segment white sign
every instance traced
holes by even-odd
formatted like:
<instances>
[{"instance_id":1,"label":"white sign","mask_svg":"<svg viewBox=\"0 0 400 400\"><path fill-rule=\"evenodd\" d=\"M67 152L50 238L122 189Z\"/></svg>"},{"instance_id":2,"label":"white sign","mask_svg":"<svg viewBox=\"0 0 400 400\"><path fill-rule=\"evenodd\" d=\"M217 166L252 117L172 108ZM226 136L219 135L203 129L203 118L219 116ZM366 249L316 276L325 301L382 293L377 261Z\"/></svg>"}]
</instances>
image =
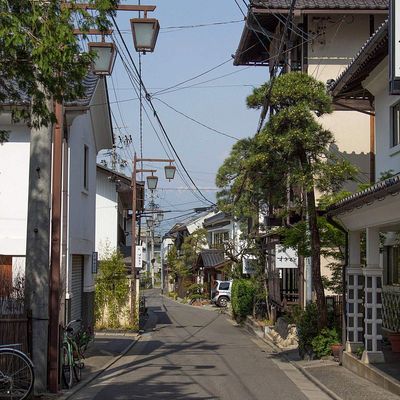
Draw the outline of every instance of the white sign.
<instances>
[{"instance_id":1,"label":"white sign","mask_svg":"<svg viewBox=\"0 0 400 400\"><path fill-rule=\"evenodd\" d=\"M247 274L251 275L255 273L256 271L256 266L257 260L255 256L245 256L247 257L243 257L242 261L243 265L243 269L242 270L243 274Z\"/></svg>"},{"instance_id":2,"label":"white sign","mask_svg":"<svg viewBox=\"0 0 400 400\"><path fill-rule=\"evenodd\" d=\"M288 248L284 249L284 247L280 245L276 245L275 250L275 266L278 270L279 269L298 268L298 258L297 253L294 249L290 248Z\"/></svg>"},{"instance_id":3,"label":"white sign","mask_svg":"<svg viewBox=\"0 0 400 400\"><path fill-rule=\"evenodd\" d=\"M136 249L135 266L138 270L139 269L143 268L143 247L139 245L136 245Z\"/></svg>"}]
</instances>

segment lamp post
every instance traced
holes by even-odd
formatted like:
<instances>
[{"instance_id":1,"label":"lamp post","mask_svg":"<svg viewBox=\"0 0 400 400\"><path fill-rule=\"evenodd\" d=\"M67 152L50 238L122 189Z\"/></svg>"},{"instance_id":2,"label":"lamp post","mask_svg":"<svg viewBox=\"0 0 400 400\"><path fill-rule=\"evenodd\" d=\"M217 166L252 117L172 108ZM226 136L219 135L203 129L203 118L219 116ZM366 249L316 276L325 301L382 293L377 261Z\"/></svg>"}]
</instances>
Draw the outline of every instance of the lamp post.
<instances>
[{"instance_id":1,"label":"lamp post","mask_svg":"<svg viewBox=\"0 0 400 400\"><path fill-rule=\"evenodd\" d=\"M152 175L147 177L148 188L151 190L155 190L158 182L158 177L153 174L157 171L153 169L137 169L137 163L144 162L169 163L169 165L165 167L165 174L167 180L173 179L174 175L170 171L177 169L171 164L176 160L169 159L138 158L135 152L133 161L132 178L132 210L131 255L131 313L130 317L132 327L138 322L137 308L138 300L137 280L136 261L136 226L137 208L136 185L136 177L137 173L151 173Z\"/></svg>"}]
</instances>

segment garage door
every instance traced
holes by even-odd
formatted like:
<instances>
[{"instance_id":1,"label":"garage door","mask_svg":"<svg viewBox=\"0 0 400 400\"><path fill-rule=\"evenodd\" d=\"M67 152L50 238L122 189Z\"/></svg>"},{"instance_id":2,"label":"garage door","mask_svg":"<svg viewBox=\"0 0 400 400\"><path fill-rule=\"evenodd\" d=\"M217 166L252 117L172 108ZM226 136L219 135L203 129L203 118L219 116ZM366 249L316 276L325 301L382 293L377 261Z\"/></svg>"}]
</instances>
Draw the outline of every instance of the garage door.
<instances>
[{"instance_id":1,"label":"garage door","mask_svg":"<svg viewBox=\"0 0 400 400\"><path fill-rule=\"evenodd\" d=\"M72 292L71 307L71 320L80 319L82 318L82 303L83 281L83 277L84 257L81 255L72 255L72 279L71 286Z\"/></svg>"}]
</instances>

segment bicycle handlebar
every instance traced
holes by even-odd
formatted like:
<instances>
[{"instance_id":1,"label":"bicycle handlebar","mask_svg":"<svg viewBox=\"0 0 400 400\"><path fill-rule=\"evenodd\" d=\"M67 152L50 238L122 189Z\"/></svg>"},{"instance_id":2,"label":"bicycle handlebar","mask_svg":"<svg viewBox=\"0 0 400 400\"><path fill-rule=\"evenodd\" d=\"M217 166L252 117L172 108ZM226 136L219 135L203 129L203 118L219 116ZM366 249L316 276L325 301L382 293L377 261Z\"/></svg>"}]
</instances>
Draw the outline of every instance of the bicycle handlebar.
<instances>
[{"instance_id":1,"label":"bicycle handlebar","mask_svg":"<svg viewBox=\"0 0 400 400\"><path fill-rule=\"evenodd\" d=\"M70 331L72 328L72 330L74 329L69 326L73 324L73 323L82 322L82 319L78 319L70 321L65 327L64 330L66 331Z\"/></svg>"}]
</instances>

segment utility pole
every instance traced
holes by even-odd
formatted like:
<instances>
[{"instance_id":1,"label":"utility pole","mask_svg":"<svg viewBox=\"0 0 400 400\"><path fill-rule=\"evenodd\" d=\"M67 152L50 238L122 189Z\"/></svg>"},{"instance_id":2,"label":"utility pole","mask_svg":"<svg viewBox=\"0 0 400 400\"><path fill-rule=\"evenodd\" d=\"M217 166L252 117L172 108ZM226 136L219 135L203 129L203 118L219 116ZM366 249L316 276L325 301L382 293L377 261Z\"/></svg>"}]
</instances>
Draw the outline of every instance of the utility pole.
<instances>
[{"instance_id":1,"label":"utility pole","mask_svg":"<svg viewBox=\"0 0 400 400\"><path fill-rule=\"evenodd\" d=\"M35 368L35 379L34 394L39 395L47 391L47 373L48 361L47 357L49 312L49 268L50 260L49 256L50 242L51 174L52 124L47 127L31 128L28 204L26 250L25 291L25 308L31 314L32 322L31 353ZM52 110L53 105L49 100L47 107Z\"/></svg>"},{"instance_id":2,"label":"utility pole","mask_svg":"<svg viewBox=\"0 0 400 400\"><path fill-rule=\"evenodd\" d=\"M170 164L164 167L165 171L166 179L170 180L174 178L176 167L171 164L176 160L169 159L138 158L135 153L133 158L132 179L132 224L131 237L132 239L131 252L131 313L130 317L132 326L135 326L138 322L138 293L137 285L136 254L136 243L137 239L136 230L137 204L136 186L137 178L137 173L151 173L152 176L147 176L147 182L150 190L154 190L157 185L158 178L153 175L157 170L153 169L142 169L144 168L137 169L137 163L149 162L168 163ZM154 186L150 187L151 181Z\"/></svg>"}]
</instances>

